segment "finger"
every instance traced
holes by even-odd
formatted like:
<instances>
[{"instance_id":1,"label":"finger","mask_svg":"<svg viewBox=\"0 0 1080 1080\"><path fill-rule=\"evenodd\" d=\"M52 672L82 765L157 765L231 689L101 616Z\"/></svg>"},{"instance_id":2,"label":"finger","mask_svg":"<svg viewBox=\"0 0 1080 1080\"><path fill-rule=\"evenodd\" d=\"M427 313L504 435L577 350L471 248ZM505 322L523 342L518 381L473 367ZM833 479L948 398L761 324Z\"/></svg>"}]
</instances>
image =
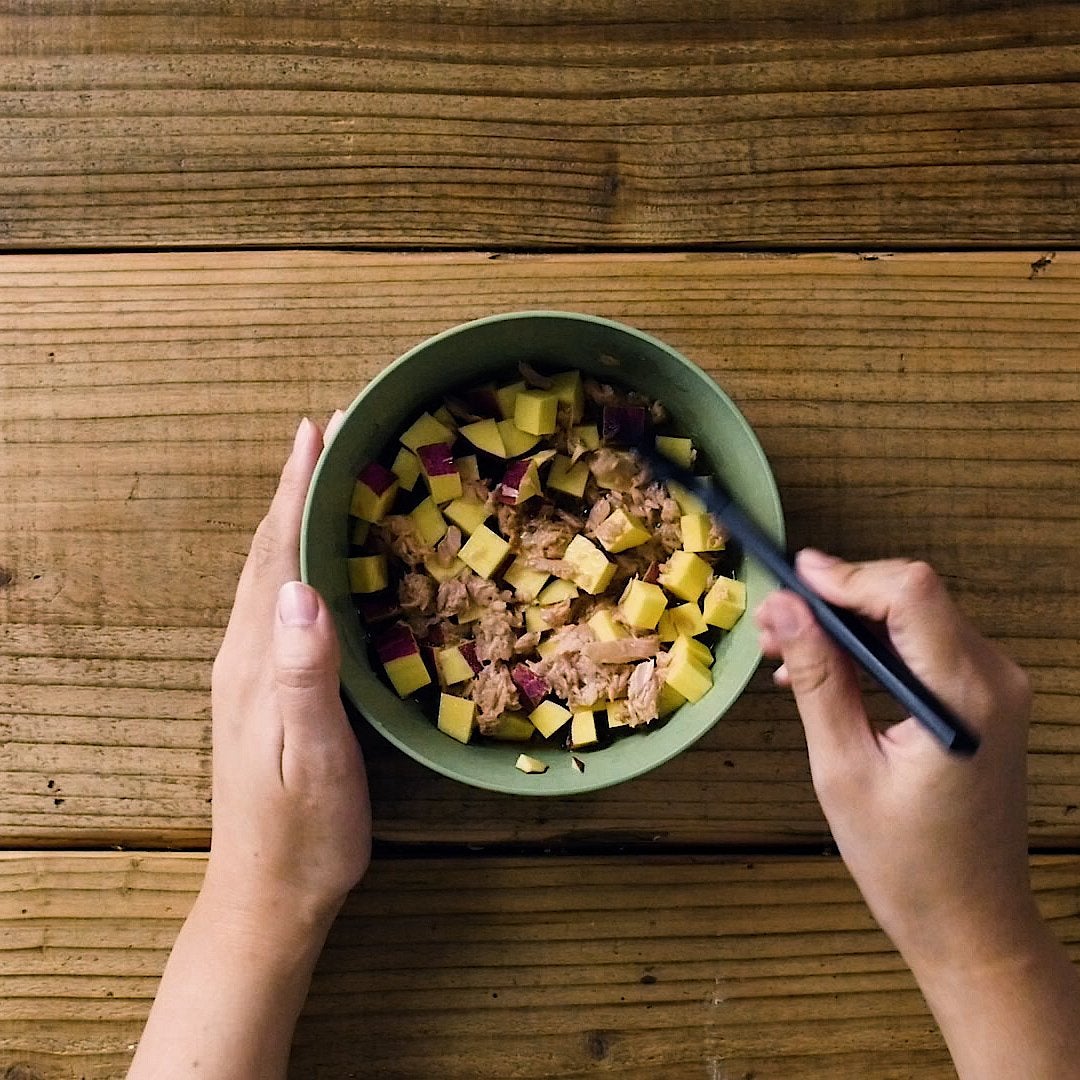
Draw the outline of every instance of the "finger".
<instances>
[{"instance_id":1,"label":"finger","mask_svg":"<svg viewBox=\"0 0 1080 1080\"><path fill-rule=\"evenodd\" d=\"M257 528L239 581L233 615L248 622L257 620L268 627L278 588L283 584L299 576L299 537L304 505L314 470L322 449L322 437L318 426L305 417L297 428L291 452L285 464L269 510Z\"/></svg>"},{"instance_id":2,"label":"finger","mask_svg":"<svg viewBox=\"0 0 1080 1080\"><path fill-rule=\"evenodd\" d=\"M759 610L760 621L778 644L783 661L781 678L793 691L803 723L812 760L834 762L852 754L868 751L874 744L873 734L864 708L854 669L846 655L827 637L813 618L806 603L792 593L781 591L768 596Z\"/></svg>"},{"instance_id":3,"label":"finger","mask_svg":"<svg viewBox=\"0 0 1080 1080\"><path fill-rule=\"evenodd\" d=\"M358 749L340 701L338 672L340 659L338 641L328 609L316 590L298 581L289 581L278 592L271 653L275 690L283 732L281 768L286 787L318 777L336 774Z\"/></svg>"},{"instance_id":4,"label":"finger","mask_svg":"<svg viewBox=\"0 0 1080 1080\"><path fill-rule=\"evenodd\" d=\"M800 576L830 602L854 610L885 624L891 643L918 676L954 708L962 710L980 657L989 650L988 644L954 604L939 576L924 562L896 559L862 563L847 563L808 549L800 553L795 563Z\"/></svg>"},{"instance_id":5,"label":"finger","mask_svg":"<svg viewBox=\"0 0 1080 1080\"><path fill-rule=\"evenodd\" d=\"M324 446L328 446L333 440L344 421L345 415L342 410L336 409L327 422L323 436L323 442Z\"/></svg>"},{"instance_id":6,"label":"finger","mask_svg":"<svg viewBox=\"0 0 1080 1080\"><path fill-rule=\"evenodd\" d=\"M791 685L791 680L786 665L782 664L774 670L772 677L775 684L780 688L790 689Z\"/></svg>"},{"instance_id":7,"label":"finger","mask_svg":"<svg viewBox=\"0 0 1080 1080\"><path fill-rule=\"evenodd\" d=\"M773 659L778 658L781 653L780 644L767 619L765 612L765 606L763 602L754 612L754 620L759 632L758 639L760 648L764 656Z\"/></svg>"}]
</instances>

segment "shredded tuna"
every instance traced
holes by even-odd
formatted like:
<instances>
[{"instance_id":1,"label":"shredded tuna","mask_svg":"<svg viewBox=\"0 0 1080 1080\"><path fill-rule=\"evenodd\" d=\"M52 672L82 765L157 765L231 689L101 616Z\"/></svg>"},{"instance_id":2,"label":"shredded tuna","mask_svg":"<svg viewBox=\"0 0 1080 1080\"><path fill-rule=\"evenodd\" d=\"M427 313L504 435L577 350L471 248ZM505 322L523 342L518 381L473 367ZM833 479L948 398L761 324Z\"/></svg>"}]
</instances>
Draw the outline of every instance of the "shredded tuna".
<instances>
[{"instance_id":1,"label":"shredded tuna","mask_svg":"<svg viewBox=\"0 0 1080 1080\"><path fill-rule=\"evenodd\" d=\"M673 498L668 497L664 498L660 510L660 517L662 522L669 523L678 523L682 515L681 509L678 504Z\"/></svg>"},{"instance_id":2,"label":"shredded tuna","mask_svg":"<svg viewBox=\"0 0 1080 1080\"><path fill-rule=\"evenodd\" d=\"M520 535L523 523L523 516L522 509L516 506L499 502L495 507L497 526L498 530L510 544L512 550L517 551L520 545Z\"/></svg>"},{"instance_id":3,"label":"shredded tuna","mask_svg":"<svg viewBox=\"0 0 1080 1080\"><path fill-rule=\"evenodd\" d=\"M590 471L602 487L623 491L632 490L640 486L641 482L642 468L641 459L629 451L616 450L604 447L596 451L589 463Z\"/></svg>"},{"instance_id":4,"label":"shredded tuna","mask_svg":"<svg viewBox=\"0 0 1080 1080\"><path fill-rule=\"evenodd\" d=\"M591 627L586 624L579 623L572 626L560 628L558 633L553 636L554 645L553 650L553 655L569 653L580 651L584 645L596 641L596 636Z\"/></svg>"},{"instance_id":5,"label":"shredded tuna","mask_svg":"<svg viewBox=\"0 0 1080 1080\"><path fill-rule=\"evenodd\" d=\"M458 615L469 607L471 602L469 592L465 581L459 577L440 583L437 590L436 605L436 610L439 615L446 617Z\"/></svg>"},{"instance_id":6,"label":"shredded tuna","mask_svg":"<svg viewBox=\"0 0 1080 1080\"><path fill-rule=\"evenodd\" d=\"M433 627L439 623L439 616L434 614L425 614L415 610L403 610L402 616L418 640L425 640L430 636Z\"/></svg>"},{"instance_id":7,"label":"shredded tuna","mask_svg":"<svg viewBox=\"0 0 1080 1080\"><path fill-rule=\"evenodd\" d=\"M521 708L518 688L514 683L507 665L499 661L484 666L478 674L467 685L468 695L477 707L477 722L482 733L490 734L495 727L503 713Z\"/></svg>"},{"instance_id":8,"label":"shredded tuna","mask_svg":"<svg viewBox=\"0 0 1080 1080\"><path fill-rule=\"evenodd\" d=\"M522 635L515 640L513 646L513 650L515 654L527 654L534 651L539 643L542 635L539 631L531 631Z\"/></svg>"},{"instance_id":9,"label":"shredded tuna","mask_svg":"<svg viewBox=\"0 0 1080 1080\"><path fill-rule=\"evenodd\" d=\"M389 515L372 528L372 534L386 552L394 556L411 567L418 567L426 558L433 556L433 549L424 543L416 532L411 520L405 515Z\"/></svg>"},{"instance_id":10,"label":"shredded tuna","mask_svg":"<svg viewBox=\"0 0 1080 1080\"><path fill-rule=\"evenodd\" d=\"M615 542L618 538L620 530L619 522L613 517L605 517L595 529L593 534L598 541L606 547Z\"/></svg>"},{"instance_id":11,"label":"shredded tuna","mask_svg":"<svg viewBox=\"0 0 1080 1080\"><path fill-rule=\"evenodd\" d=\"M654 537L668 554L680 548L682 543L682 535L680 526L678 522L671 523L662 522L654 532Z\"/></svg>"},{"instance_id":12,"label":"shredded tuna","mask_svg":"<svg viewBox=\"0 0 1080 1080\"><path fill-rule=\"evenodd\" d=\"M505 611L507 604L512 598L512 592L501 590L490 580L474 573L465 576L464 581L469 597L477 606L487 609Z\"/></svg>"},{"instance_id":13,"label":"shredded tuna","mask_svg":"<svg viewBox=\"0 0 1080 1080\"><path fill-rule=\"evenodd\" d=\"M446 533L436 546L435 553L437 561L443 566L450 566L454 559L458 554L462 545L462 532L456 525L450 525Z\"/></svg>"},{"instance_id":14,"label":"shredded tuna","mask_svg":"<svg viewBox=\"0 0 1080 1080\"><path fill-rule=\"evenodd\" d=\"M549 517L543 517L531 523L522 530L518 539L518 545L522 554L527 557L535 557L556 559L561 558L577 530L570 524L560 519L553 519Z\"/></svg>"},{"instance_id":15,"label":"shredded tuna","mask_svg":"<svg viewBox=\"0 0 1080 1080\"><path fill-rule=\"evenodd\" d=\"M653 635L644 637L628 637L614 640L590 642L584 646L583 651L591 660L599 664L623 664L647 659L656 655L659 650L659 639Z\"/></svg>"},{"instance_id":16,"label":"shredded tuna","mask_svg":"<svg viewBox=\"0 0 1080 1080\"><path fill-rule=\"evenodd\" d=\"M640 726L658 718L658 702L662 679L655 661L650 659L636 665L628 680L626 700L627 704L626 717L628 724L633 727Z\"/></svg>"},{"instance_id":17,"label":"shredded tuna","mask_svg":"<svg viewBox=\"0 0 1080 1080\"><path fill-rule=\"evenodd\" d=\"M471 501L487 505L491 500L491 508L494 509L494 502L495 496L487 482L479 478L475 479L462 476L462 498Z\"/></svg>"},{"instance_id":18,"label":"shredded tuna","mask_svg":"<svg viewBox=\"0 0 1080 1080\"><path fill-rule=\"evenodd\" d=\"M581 646L588 646L588 640L577 631L590 629L581 625L563 629L559 647L548 657L529 665L534 672L547 680L555 694L565 700L570 707L589 707L601 700L613 700L624 697L631 669L628 665L601 665L590 658Z\"/></svg>"},{"instance_id":19,"label":"shredded tuna","mask_svg":"<svg viewBox=\"0 0 1080 1080\"><path fill-rule=\"evenodd\" d=\"M585 532L591 536L596 536L598 528L609 518L613 511L612 500L605 494L595 501L590 508L585 524Z\"/></svg>"},{"instance_id":20,"label":"shredded tuna","mask_svg":"<svg viewBox=\"0 0 1080 1080\"><path fill-rule=\"evenodd\" d=\"M505 610L487 610L474 624L474 637L477 657L482 661L509 660L514 654L517 635L512 625L509 613Z\"/></svg>"},{"instance_id":21,"label":"shredded tuna","mask_svg":"<svg viewBox=\"0 0 1080 1080\"><path fill-rule=\"evenodd\" d=\"M426 615L435 615L436 582L427 574L411 572L404 575L398 587L398 600L403 611L411 611Z\"/></svg>"},{"instance_id":22,"label":"shredded tuna","mask_svg":"<svg viewBox=\"0 0 1080 1080\"><path fill-rule=\"evenodd\" d=\"M544 606L541 610L542 618L550 628L560 628L566 625L571 617L573 608L573 599L567 599L557 603Z\"/></svg>"},{"instance_id":23,"label":"shredded tuna","mask_svg":"<svg viewBox=\"0 0 1080 1080\"><path fill-rule=\"evenodd\" d=\"M527 567L534 570L545 572L566 580L572 580L572 569L569 563L561 559L551 559L533 555L524 555L523 558Z\"/></svg>"}]
</instances>

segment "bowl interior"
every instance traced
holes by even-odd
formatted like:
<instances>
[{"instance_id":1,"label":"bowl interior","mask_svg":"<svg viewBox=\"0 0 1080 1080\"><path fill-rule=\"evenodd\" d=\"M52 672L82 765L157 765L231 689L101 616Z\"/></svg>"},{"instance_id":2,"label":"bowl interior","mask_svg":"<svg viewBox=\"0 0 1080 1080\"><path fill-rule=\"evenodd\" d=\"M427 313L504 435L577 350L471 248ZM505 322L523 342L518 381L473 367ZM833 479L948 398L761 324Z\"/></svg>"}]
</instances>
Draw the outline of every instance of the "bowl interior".
<instances>
[{"instance_id":1,"label":"bowl interior","mask_svg":"<svg viewBox=\"0 0 1080 1080\"><path fill-rule=\"evenodd\" d=\"M760 660L755 627L746 616L718 643L713 688L698 702L685 705L657 729L628 735L597 751L576 752L586 771L577 773L563 749L528 749L551 766L545 774L524 775L512 766L522 747L515 743L462 745L438 731L416 702L400 699L370 666L365 633L351 601L346 569L349 502L357 470L397 440L405 426L446 392L512 371L520 360L535 362L547 370L570 368L641 391L663 402L672 414L674 432L691 438L734 495L770 535L783 542L783 516L772 472L756 437L734 404L703 371L663 343L630 327L591 316L559 312L520 312L494 316L451 329L415 347L374 378L351 404L339 432L320 460L306 505L301 542L302 578L321 591L334 616L342 645L341 681L350 700L375 728L412 757L447 776L483 788L519 794L560 795L594 790L637 776L667 760L702 736L738 697ZM758 603L773 584L757 564L745 558L739 575L747 584L748 610Z\"/></svg>"}]
</instances>

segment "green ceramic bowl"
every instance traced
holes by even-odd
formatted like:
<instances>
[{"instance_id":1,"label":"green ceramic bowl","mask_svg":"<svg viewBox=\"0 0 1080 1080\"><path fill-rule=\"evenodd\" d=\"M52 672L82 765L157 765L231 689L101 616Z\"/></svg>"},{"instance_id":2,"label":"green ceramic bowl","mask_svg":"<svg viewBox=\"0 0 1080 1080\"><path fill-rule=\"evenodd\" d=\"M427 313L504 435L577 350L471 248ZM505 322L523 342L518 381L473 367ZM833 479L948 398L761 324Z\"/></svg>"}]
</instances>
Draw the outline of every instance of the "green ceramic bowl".
<instances>
[{"instance_id":1,"label":"green ceramic bowl","mask_svg":"<svg viewBox=\"0 0 1080 1080\"><path fill-rule=\"evenodd\" d=\"M521 744L462 745L439 731L416 702L400 699L369 663L365 632L351 603L346 571L348 510L356 471L397 439L408 423L445 393L512 370L520 359L582 372L641 391L667 405L679 434L690 436L736 497L774 538L783 541L783 517L777 489L768 462L748 423L721 389L696 365L657 339L619 323L587 315L546 310L498 314L446 330L408 351L368 384L349 407L340 431L320 459L306 504L301 541L302 578L322 592L334 616L342 646L341 682L358 711L386 738L422 764L466 784L514 794L559 796L599 789L635 777L667 761L704 735L736 700L760 661L756 629L746 616L718 643L713 688L698 702L685 705L657 729L626 736L599 750L578 752L586 771L576 772L563 748L529 749L550 766L546 773L526 775L513 768ZM756 563L744 559L740 574L747 586L750 610L772 586Z\"/></svg>"}]
</instances>

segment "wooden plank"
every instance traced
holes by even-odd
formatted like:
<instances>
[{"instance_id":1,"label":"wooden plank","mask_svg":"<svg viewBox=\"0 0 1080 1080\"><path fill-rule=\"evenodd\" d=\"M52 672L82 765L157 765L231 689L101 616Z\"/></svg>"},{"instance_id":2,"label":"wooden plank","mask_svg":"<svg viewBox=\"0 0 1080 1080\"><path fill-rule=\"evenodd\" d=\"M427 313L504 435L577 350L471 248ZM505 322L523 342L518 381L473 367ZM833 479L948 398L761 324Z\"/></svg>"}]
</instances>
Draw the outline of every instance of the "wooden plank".
<instances>
[{"instance_id":1,"label":"wooden plank","mask_svg":"<svg viewBox=\"0 0 1080 1080\"><path fill-rule=\"evenodd\" d=\"M365 1077L577 1077L601 1072L626 1077L746 1077L812 1080L877 1077L910 1080L954 1076L942 1043L909 972L872 920L838 859L486 859L377 861L332 931L296 1038L293 1067L295 1076L353 1076L359 1061ZM0 854L0 1069L21 1061L49 1077L103 1078L121 1075L142 1027L171 943L200 883L205 859L191 854ZM1080 958L1080 858L1044 857L1033 860L1033 879L1042 910L1074 957Z\"/></svg>"},{"instance_id":2,"label":"wooden plank","mask_svg":"<svg viewBox=\"0 0 1080 1080\"><path fill-rule=\"evenodd\" d=\"M1031 759L1031 824L1034 843L1069 846L1080 836L1079 604L1080 410L1075 356L1080 355L1080 256L1062 254L1045 266L1031 253L949 256L752 258L683 255L520 257L190 253L181 255L9 256L0 261L0 839L8 845L199 845L207 840L209 787L209 673L251 532L268 501L295 424L302 413L325 416L404 349L450 324L497 310L548 306L620 317L671 342L716 377L752 421L776 470L795 545L812 541L854 558L908 553L928 558L943 571L965 608L1030 669L1038 695ZM810 787L794 708L762 671L732 713L694 750L631 785L576 800L509 800L433 777L376 739L369 739L378 834L387 839L489 843L512 841L822 842L828 837Z\"/></svg>"},{"instance_id":3,"label":"wooden plank","mask_svg":"<svg viewBox=\"0 0 1080 1080\"><path fill-rule=\"evenodd\" d=\"M508 7L479 0L329 1L299 10L270 0L190 3L182 20L169 9L110 1L49 0L31 5L0 4L0 244L13 248L309 245L431 248L738 245L742 248L1063 245L1073 243L1080 135L1075 78L1080 40L1080 11L1073 5L1037 0L1021 5L951 4L753 0L722 4L701 0L674 8L664 0L531 0Z\"/></svg>"}]
</instances>

